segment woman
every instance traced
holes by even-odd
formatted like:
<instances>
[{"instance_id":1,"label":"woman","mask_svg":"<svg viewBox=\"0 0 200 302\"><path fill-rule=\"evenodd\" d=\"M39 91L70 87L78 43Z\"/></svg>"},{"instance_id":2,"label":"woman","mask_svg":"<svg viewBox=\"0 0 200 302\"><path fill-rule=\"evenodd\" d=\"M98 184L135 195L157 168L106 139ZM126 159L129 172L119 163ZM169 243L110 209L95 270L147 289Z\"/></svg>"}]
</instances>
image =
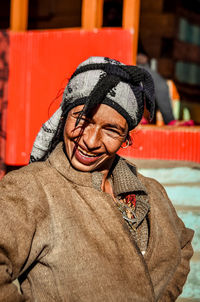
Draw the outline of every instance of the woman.
<instances>
[{"instance_id":1,"label":"woman","mask_svg":"<svg viewBox=\"0 0 200 302\"><path fill-rule=\"evenodd\" d=\"M80 64L72 76L64 92L62 105L49 121L44 124L35 141L31 156L31 164L17 171L12 172L5 176L0 185L1 195L0 200L1 214L0 225L1 229L0 244L0 301L150 301L174 301L181 292L189 271L189 261L193 253L191 245L193 231L186 228L177 215L162 186L154 180L144 177L138 173L136 167L115 154L120 147L130 142L129 131L136 127L143 115L144 101L152 117L154 108L154 92L152 79L146 71L134 66L126 66L117 61L101 57L92 57ZM15 278L19 278L21 289L21 295L12 283Z\"/></svg>"}]
</instances>

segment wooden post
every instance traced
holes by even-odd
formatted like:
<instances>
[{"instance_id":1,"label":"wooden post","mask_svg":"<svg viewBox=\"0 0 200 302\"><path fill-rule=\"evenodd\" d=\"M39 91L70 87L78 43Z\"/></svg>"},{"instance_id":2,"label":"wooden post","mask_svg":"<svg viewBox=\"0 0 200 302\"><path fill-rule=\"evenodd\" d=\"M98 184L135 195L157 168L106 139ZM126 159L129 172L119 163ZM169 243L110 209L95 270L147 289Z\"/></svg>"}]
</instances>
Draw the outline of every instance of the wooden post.
<instances>
[{"instance_id":1,"label":"wooden post","mask_svg":"<svg viewBox=\"0 0 200 302\"><path fill-rule=\"evenodd\" d=\"M123 11L122 26L124 29L133 30L134 32L133 52L133 64L136 64L137 47L138 43L138 36L139 26L140 6L140 0L124 0L123 3Z\"/></svg>"},{"instance_id":2,"label":"wooden post","mask_svg":"<svg viewBox=\"0 0 200 302\"><path fill-rule=\"evenodd\" d=\"M103 0L82 0L82 28L86 30L92 30L95 28L99 28L102 26L103 12Z\"/></svg>"},{"instance_id":3,"label":"wooden post","mask_svg":"<svg viewBox=\"0 0 200 302\"><path fill-rule=\"evenodd\" d=\"M10 30L17 31L23 31L27 30L28 20L28 0L9 0L11 1L10 10Z\"/></svg>"},{"instance_id":4,"label":"wooden post","mask_svg":"<svg viewBox=\"0 0 200 302\"><path fill-rule=\"evenodd\" d=\"M97 0L97 4L96 19L96 24L97 28L101 28L103 23L103 8L104 0Z\"/></svg>"}]
</instances>

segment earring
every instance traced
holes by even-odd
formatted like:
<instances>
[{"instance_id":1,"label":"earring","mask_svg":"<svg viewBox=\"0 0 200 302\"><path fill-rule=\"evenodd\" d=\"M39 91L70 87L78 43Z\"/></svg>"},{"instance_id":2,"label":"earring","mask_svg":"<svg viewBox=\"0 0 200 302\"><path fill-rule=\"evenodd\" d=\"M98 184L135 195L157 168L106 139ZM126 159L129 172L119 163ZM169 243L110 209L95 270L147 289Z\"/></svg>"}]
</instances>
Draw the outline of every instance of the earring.
<instances>
[{"instance_id":1,"label":"earring","mask_svg":"<svg viewBox=\"0 0 200 302\"><path fill-rule=\"evenodd\" d=\"M124 148L121 144L121 148L125 149L129 147L130 144L128 138L126 141L126 146Z\"/></svg>"}]
</instances>

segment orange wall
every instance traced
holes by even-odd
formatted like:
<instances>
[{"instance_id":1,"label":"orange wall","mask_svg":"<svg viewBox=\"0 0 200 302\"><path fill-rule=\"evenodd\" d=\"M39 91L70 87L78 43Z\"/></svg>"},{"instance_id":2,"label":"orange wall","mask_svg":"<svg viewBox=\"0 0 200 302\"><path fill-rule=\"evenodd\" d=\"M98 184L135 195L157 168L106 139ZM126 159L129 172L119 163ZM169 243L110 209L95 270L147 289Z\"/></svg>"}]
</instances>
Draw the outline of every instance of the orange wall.
<instances>
[{"instance_id":1,"label":"orange wall","mask_svg":"<svg viewBox=\"0 0 200 302\"><path fill-rule=\"evenodd\" d=\"M88 31L78 29L58 30L32 31L21 33L16 33L10 32L10 46L8 104L6 159L6 164L11 165L23 165L28 163L31 150L34 139L43 122L46 121L59 105L61 97L51 104L57 95L66 85L68 80L78 64L90 56L107 56L121 61L127 64L132 64L133 31L118 29L104 29ZM152 158L165 159L188 160L200 162L200 131L199 127L184 127L180 128L166 127L156 128L147 126L133 132L133 139L134 143L131 147L121 151L121 155L139 158Z\"/></svg>"},{"instance_id":2,"label":"orange wall","mask_svg":"<svg viewBox=\"0 0 200 302\"><path fill-rule=\"evenodd\" d=\"M125 149L120 149L120 155L133 158L154 159L177 160L189 161L200 162L200 127L186 127L163 126L162 127L147 125L149 126L140 126L132 131L131 135L133 143L129 148Z\"/></svg>"},{"instance_id":3,"label":"orange wall","mask_svg":"<svg viewBox=\"0 0 200 302\"><path fill-rule=\"evenodd\" d=\"M104 29L89 31L79 29L32 31L21 33L10 32L10 60L9 65L10 71L9 75L8 108L7 134L6 155L6 164L11 165L23 165L28 163L31 149L35 137L42 124L49 117L48 110L51 115L58 106L61 98L50 107L59 90L65 87L68 79L75 69L78 64L90 56L107 56L121 61L127 64L132 64L132 58L133 34L130 30L124 30L120 29Z\"/></svg>"}]
</instances>

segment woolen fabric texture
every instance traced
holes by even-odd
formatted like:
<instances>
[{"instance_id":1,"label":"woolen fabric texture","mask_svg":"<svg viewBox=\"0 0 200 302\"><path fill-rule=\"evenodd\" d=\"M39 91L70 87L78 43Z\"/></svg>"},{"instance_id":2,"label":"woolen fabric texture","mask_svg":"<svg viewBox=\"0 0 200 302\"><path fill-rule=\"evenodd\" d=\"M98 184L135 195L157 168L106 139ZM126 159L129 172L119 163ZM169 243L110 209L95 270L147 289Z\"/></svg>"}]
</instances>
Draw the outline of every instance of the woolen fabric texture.
<instances>
[{"instance_id":1,"label":"woolen fabric texture","mask_svg":"<svg viewBox=\"0 0 200 302\"><path fill-rule=\"evenodd\" d=\"M101 103L107 104L120 113L127 121L129 130L131 130L136 127L142 117L144 109L144 101L146 103L147 108L152 116L154 112L155 102L154 84L150 73L143 69L136 66L122 64L121 62L105 57L91 57L79 65L73 75L72 75L63 95L63 111L67 110L68 111L79 104L84 104L83 114L86 114Z\"/></svg>"},{"instance_id":2,"label":"woolen fabric texture","mask_svg":"<svg viewBox=\"0 0 200 302\"><path fill-rule=\"evenodd\" d=\"M193 253L191 242L193 235L193 231L186 228L183 223L178 217L163 187L155 180L144 177L138 173L135 167L120 157L113 171L113 185L115 195L119 194L123 191L133 191L141 207L140 216L141 220L137 226L137 233L143 232L139 229L146 220L149 224L150 232L146 254L142 255L137 241L132 237L126 224L114 201L110 195L101 191L99 186L103 175L97 172L87 173L75 170L70 164L65 154L61 142L46 161L33 163L19 170L7 174L0 183L0 233L0 302L19 302L23 301L40 302L83 301L88 302L117 301L162 302L175 301L181 292L189 271L189 260ZM13 282L18 276L21 283L23 294L19 294ZM119 171L126 179L126 186L123 190L123 179L119 175Z\"/></svg>"}]
</instances>

